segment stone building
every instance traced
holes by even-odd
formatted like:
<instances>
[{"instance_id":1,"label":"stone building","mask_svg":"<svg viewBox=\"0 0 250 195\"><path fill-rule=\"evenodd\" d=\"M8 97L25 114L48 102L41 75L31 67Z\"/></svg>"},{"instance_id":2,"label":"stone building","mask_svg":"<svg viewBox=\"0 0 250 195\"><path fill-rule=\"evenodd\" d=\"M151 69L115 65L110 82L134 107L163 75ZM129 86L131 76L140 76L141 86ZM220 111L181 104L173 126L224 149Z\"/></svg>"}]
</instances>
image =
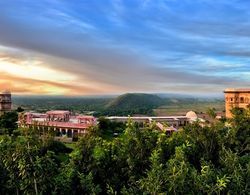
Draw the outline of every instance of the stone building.
<instances>
[{"instance_id":1,"label":"stone building","mask_svg":"<svg viewBox=\"0 0 250 195\"><path fill-rule=\"evenodd\" d=\"M185 116L148 116L134 116L130 117L126 116L111 116L105 118L113 122L120 122L125 123L130 119L135 122L140 123L150 123L153 121L155 121L157 123L166 123L170 126L173 126L174 128L178 128L182 126L184 126L189 123L189 118L188 118Z\"/></svg>"},{"instance_id":2,"label":"stone building","mask_svg":"<svg viewBox=\"0 0 250 195\"><path fill-rule=\"evenodd\" d=\"M12 106L11 93L9 91L5 90L5 91L0 92L0 115L6 112L12 111L11 110Z\"/></svg>"},{"instance_id":3,"label":"stone building","mask_svg":"<svg viewBox=\"0 0 250 195\"><path fill-rule=\"evenodd\" d=\"M243 109L247 108L250 104L250 88L246 89L227 89L224 91L225 95L225 106L226 116L227 118L231 118L232 116L231 109L236 107L239 108L243 108Z\"/></svg>"}]
</instances>

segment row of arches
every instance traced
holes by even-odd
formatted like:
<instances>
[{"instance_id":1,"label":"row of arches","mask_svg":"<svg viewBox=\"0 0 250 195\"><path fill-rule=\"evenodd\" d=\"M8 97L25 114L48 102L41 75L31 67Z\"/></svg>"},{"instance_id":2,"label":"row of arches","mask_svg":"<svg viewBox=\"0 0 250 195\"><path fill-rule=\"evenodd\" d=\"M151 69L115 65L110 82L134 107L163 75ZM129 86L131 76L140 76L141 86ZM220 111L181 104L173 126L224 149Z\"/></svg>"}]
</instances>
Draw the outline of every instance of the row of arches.
<instances>
[{"instance_id":1,"label":"row of arches","mask_svg":"<svg viewBox=\"0 0 250 195\"><path fill-rule=\"evenodd\" d=\"M53 127L45 126L36 125L32 124L34 125L28 125L28 127L33 129L37 128L39 131L41 135L48 132L49 131L54 131L54 136L59 137L65 136L71 138L80 136L86 133L86 130L84 129L70 129L57 127ZM21 125L20 127L25 127L25 125Z\"/></svg>"},{"instance_id":2,"label":"row of arches","mask_svg":"<svg viewBox=\"0 0 250 195\"><path fill-rule=\"evenodd\" d=\"M56 129L55 132L55 136L59 137L66 136L70 138L75 137L77 137L82 134L85 134L85 130L69 129L59 128L61 129Z\"/></svg>"},{"instance_id":3,"label":"row of arches","mask_svg":"<svg viewBox=\"0 0 250 195\"><path fill-rule=\"evenodd\" d=\"M226 97L226 102L237 103L249 103L249 98L247 97Z\"/></svg>"}]
</instances>

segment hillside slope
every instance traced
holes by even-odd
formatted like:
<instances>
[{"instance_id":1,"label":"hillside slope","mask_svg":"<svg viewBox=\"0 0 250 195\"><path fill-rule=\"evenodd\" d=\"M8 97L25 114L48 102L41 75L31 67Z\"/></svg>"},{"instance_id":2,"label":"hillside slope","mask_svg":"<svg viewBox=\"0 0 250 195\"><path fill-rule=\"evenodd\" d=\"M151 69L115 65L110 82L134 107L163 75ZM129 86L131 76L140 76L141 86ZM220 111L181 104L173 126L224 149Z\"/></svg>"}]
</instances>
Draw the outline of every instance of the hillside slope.
<instances>
[{"instance_id":1,"label":"hillside slope","mask_svg":"<svg viewBox=\"0 0 250 195\"><path fill-rule=\"evenodd\" d=\"M152 114L152 109L156 108L161 105L162 105L163 101L164 100L156 95L139 93L129 93L121 95L114 99L106 105L106 111L109 115L112 114L119 115L138 114Z\"/></svg>"}]
</instances>

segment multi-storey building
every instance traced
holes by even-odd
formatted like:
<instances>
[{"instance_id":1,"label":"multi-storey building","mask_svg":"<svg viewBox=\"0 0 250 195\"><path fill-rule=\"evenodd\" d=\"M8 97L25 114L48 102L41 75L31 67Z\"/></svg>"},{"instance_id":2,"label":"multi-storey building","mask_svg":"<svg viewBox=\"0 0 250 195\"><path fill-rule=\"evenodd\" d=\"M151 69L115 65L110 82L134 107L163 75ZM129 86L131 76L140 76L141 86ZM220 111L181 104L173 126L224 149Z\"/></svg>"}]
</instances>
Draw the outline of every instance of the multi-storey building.
<instances>
[{"instance_id":1,"label":"multi-storey building","mask_svg":"<svg viewBox=\"0 0 250 195\"><path fill-rule=\"evenodd\" d=\"M240 108L244 109L248 107L250 104L250 88L248 89L227 89L224 91L225 95L225 105L226 117L228 118L232 118L232 115L231 110L234 108Z\"/></svg>"},{"instance_id":2,"label":"multi-storey building","mask_svg":"<svg viewBox=\"0 0 250 195\"><path fill-rule=\"evenodd\" d=\"M0 94L0 115L6 112L7 112L11 111L12 105L11 97L11 93L8 91L2 91Z\"/></svg>"},{"instance_id":3,"label":"multi-storey building","mask_svg":"<svg viewBox=\"0 0 250 195\"><path fill-rule=\"evenodd\" d=\"M19 116L19 127L32 127L36 126L37 128L43 130L41 129L47 128L55 131L56 136L61 136L65 135L72 138L72 137L85 134L87 129L91 126L95 125L96 123L96 118L92 116L78 115L72 115L71 111L61 110L52 110L54 111L49 111L45 113L37 113L31 112L21 113Z\"/></svg>"}]
</instances>

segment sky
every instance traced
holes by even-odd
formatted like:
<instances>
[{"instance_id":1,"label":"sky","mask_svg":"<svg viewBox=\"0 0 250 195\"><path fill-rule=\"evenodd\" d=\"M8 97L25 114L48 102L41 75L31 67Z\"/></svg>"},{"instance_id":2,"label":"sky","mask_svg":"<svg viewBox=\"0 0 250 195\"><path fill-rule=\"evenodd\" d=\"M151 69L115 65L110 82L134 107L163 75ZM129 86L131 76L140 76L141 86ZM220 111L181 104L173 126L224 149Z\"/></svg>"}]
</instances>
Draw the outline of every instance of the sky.
<instances>
[{"instance_id":1,"label":"sky","mask_svg":"<svg viewBox=\"0 0 250 195\"><path fill-rule=\"evenodd\" d=\"M163 93L204 94L221 94L225 88L245 88L250 86L250 1L240 0L103 0L0 0L0 90L9 89L13 94L52 95L81 95L104 94L118 94L128 92Z\"/></svg>"}]
</instances>

